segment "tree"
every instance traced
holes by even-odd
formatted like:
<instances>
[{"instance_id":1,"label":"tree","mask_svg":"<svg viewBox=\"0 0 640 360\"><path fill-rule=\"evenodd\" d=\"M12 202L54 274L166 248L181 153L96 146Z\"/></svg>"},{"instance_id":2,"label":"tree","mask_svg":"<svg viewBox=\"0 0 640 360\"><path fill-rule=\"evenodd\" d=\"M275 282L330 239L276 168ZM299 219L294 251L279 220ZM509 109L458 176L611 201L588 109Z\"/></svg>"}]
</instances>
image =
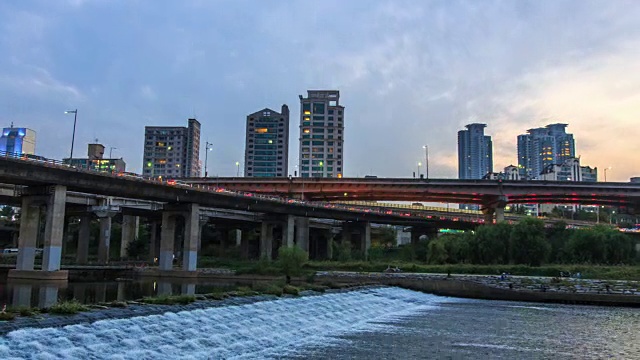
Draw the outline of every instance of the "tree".
<instances>
[{"instance_id":1,"label":"tree","mask_svg":"<svg viewBox=\"0 0 640 360\"><path fill-rule=\"evenodd\" d=\"M427 262L430 264L444 264L448 261L448 256L446 248L444 242L447 239L438 239L428 243Z\"/></svg>"},{"instance_id":2,"label":"tree","mask_svg":"<svg viewBox=\"0 0 640 360\"><path fill-rule=\"evenodd\" d=\"M551 250L549 258L551 262L559 263L568 262L571 260L566 248L566 245L572 232L567 228L567 224L563 221L558 221L551 226L550 228L546 229L546 236L551 246Z\"/></svg>"},{"instance_id":3,"label":"tree","mask_svg":"<svg viewBox=\"0 0 640 360\"><path fill-rule=\"evenodd\" d=\"M471 239L470 245L471 249L471 258L472 262L480 264L486 264L509 263L509 242L511 230L511 226L507 223L499 223L495 225L485 225L477 227L475 234Z\"/></svg>"},{"instance_id":4,"label":"tree","mask_svg":"<svg viewBox=\"0 0 640 360\"><path fill-rule=\"evenodd\" d=\"M510 244L511 258L514 263L521 264L526 264L532 266L539 266L547 260L551 247L545 237L544 221L534 218L524 218L514 225L510 237Z\"/></svg>"},{"instance_id":5,"label":"tree","mask_svg":"<svg viewBox=\"0 0 640 360\"><path fill-rule=\"evenodd\" d=\"M278 263L282 271L286 277L286 283L289 284L291 280L291 276L297 276L301 275L302 271L304 265L308 259L308 254L303 250L297 246L289 247L284 247L284 246L278 249Z\"/></svg>"}]
</instances>

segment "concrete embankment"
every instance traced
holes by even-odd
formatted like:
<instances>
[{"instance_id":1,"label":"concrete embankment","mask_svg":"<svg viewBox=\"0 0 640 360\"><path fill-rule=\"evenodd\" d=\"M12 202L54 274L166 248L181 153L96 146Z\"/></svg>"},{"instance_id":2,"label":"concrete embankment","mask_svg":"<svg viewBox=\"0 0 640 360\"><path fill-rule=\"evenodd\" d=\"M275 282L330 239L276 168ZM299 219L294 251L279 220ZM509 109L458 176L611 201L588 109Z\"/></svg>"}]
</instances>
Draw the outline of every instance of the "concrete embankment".
<instances>
[{"instance_id":1,"label":"concrete embankment","mask_svg":"<svg viewBox=\"0 0 640 360\"><path fill-rule=\"evenodd\" d=\"M586 291L578 292L574 285L562 288L567 290L557 291L560 287L550 278L530 278L524 277L515 279L481 276L456 276L397 273L358 273L336 272L319 272L315 277L319 283L327 282L353 284L376 284L393 286L445 296L478 299L576 304L617 306L640 307L640 294L636 292L636 282L628 282L629 290L621 290L610 285L605 285L606 292ZM592 280L580 280L579 287L588 288L584 284ZM522 285L523 279L527 280L526 287Z\"/></svg>"}]
</instances>

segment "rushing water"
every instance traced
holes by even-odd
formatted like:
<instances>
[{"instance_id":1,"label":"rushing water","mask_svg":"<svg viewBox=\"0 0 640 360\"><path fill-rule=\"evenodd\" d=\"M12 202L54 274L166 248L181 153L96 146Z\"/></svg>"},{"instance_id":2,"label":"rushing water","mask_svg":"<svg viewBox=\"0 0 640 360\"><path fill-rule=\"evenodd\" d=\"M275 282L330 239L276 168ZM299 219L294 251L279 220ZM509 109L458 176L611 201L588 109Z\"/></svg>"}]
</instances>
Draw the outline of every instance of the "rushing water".
<instances>
[{"instance_id":1,"label":"rushing water","mask_svg":"<svg viewBox=\"0 0 640 360\"><path fill-rule=\"evenodd\" d=\"M260 302L249 304L115 320L107 320L58 328L20 329L0 338L0 358L77 359L220 359L226 358L245 359L273 358L336 359L384 358L389 359L434 358L626 358L640 358L639 334L640 316L635 309L583 307L469 300L446 298L395 288L375 288L347 292Z\"/></svg>"}]
</instances>

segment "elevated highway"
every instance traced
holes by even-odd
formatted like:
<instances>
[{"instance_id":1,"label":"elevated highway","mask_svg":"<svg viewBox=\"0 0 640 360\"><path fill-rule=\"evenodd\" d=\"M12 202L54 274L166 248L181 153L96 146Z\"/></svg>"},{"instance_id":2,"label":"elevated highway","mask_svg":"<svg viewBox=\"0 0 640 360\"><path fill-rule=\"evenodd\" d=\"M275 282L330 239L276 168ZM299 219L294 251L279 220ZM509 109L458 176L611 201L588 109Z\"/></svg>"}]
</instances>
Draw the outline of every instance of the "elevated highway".
<instances>
[{"instance_id":1,"label":"elevated highway","mask_svg":"<svg viewBox=\"0 0 640 360\"><path fill-rule=\"evenodd\" d=\"M301 198L314 201L416 201L483 205L490 206L498 201L515 204L528 203L539 203L576 204L640 207L640 184L633 183L593 182L471 180L443 179L364 178L239 178L188 178L179 180L189 184L204 186L214 186L230 190Z\"/></svg>"}]
</instances>

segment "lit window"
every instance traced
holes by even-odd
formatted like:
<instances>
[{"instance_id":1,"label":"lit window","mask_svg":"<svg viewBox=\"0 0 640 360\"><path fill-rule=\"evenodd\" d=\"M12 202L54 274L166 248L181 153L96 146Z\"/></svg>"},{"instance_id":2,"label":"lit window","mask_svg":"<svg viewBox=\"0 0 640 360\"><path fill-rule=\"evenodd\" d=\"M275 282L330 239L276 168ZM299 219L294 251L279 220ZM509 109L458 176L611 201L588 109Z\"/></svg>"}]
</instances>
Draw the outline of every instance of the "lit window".
<instances>
[{"instance_id":1,"label":"lit window","mask_svg":"<svg viewBox=\"0 0 640 360\"><path fill-rule=\"evenodd\" d=\"M255 131L257 133L267 133L268 131L268 129L266 128L256 128Z\"/></svg>"},{"instance_id":2,"label":"lit window","mask_svg":"<svg viewBox=\"0 0 640 360\"><path fill-rule=\"evenodd\" d=\"M303 133L308 134L310 131L310 129L306 128L304 130L303 128Z\"/></svg>"},{"instance_id":3,"label":"lit window","mask_svg":"<svg viewBox=\"0 0 640 360\"><path fill-rule=\"evenodd\" d=\"M304 115L309 115L312 113L308 110L305 110L304 113Z\"/></svg>"}]
</instances>

